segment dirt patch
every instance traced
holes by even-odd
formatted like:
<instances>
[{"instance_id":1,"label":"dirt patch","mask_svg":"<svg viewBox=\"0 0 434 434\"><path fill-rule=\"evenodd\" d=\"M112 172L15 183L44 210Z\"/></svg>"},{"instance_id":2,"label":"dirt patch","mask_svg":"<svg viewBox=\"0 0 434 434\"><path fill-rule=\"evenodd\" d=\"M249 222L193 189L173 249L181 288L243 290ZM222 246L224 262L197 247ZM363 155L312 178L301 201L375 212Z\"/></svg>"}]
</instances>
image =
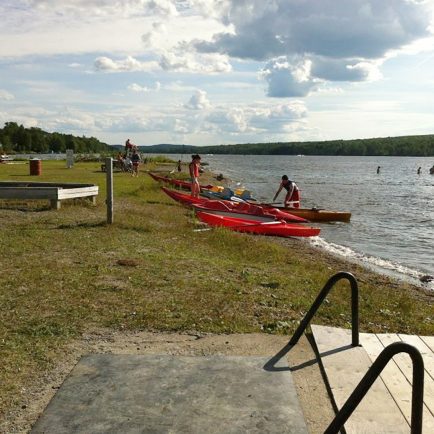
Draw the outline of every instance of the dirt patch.
<instances>
[{"instance_id":1,"label":"dirt patch","mask_svg":"<svg viewBox=\"0 0 434 434\"><path fill-rule=\"evenodd\" d=\"M158 354L199 356L212 355L265 356L273 357L288 344L289 337L264 334L243 334L221 335L185 334L139 332L115 332L107 330L98 330L83 335L81 339L74 342L63 350L56 367L39 378L35 378L33 384L22 392L21 401L8 415L5 421L0 424L0 433L28 433L32 426L82 355L95 353L132 354ZM333 412L312 347L304 336L298 344L294 347L281 359L280 366L290 366L293 370L293 377L310 432L316 434L322 433L333 417Z\"/></svg>"}]
</instances>

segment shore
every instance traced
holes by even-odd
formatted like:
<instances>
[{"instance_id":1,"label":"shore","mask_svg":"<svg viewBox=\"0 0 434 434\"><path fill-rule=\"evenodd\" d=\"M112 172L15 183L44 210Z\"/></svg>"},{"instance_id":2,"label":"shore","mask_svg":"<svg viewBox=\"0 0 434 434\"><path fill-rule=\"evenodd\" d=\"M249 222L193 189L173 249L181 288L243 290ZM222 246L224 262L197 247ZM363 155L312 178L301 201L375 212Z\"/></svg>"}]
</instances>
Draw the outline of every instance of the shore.
<instances>
[{"instance_id":1,"label":"shore","mask_svg":"<svg viewBox=\"0 0 434 434\"><path fill-rule=\"evenodd\" d=\"M360 331L434 334L433 294L420 288L368 270L361 266L330 255L300 240L249 236L223 230L195 231L197 223L190 211L174 203L143 170L156 170L155 164L146 165L137 179L123 173L115 173L115 221L113 225L105 224L105 178L97 163L79 163L70 170L64 169L64 162L45 162L40 181L97 183L101 189L96 207L85 201L63 205L59 211L49 210L45 204L9 203L1 202L0 213L2 260L0 314L4 320L0 324L1 365L5 368L0 375L0 432L27 432L81 355L91 352L109 352L191 354L273 355L285 344L327 279L338 271L348 271L355 275L360 287ZM335 288L314 319L316 323L349 328L350 321L348 284L342 283ZM6 166L0 173L0 179L29 180L27 166ZM310 348L306 341L292 357L299 357ZM202 181L215 183L214 174L207 174ZM169 172L175 166L171 164L163 167Z\"/></svg>"}]
</instances>

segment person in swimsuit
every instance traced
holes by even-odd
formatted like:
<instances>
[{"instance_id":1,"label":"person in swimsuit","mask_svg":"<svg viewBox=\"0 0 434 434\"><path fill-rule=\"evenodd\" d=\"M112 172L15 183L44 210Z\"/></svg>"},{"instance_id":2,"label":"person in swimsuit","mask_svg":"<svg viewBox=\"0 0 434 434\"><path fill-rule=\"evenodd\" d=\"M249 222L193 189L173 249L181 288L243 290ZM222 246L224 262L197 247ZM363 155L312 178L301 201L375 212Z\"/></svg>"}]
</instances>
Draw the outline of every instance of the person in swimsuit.
<instances>
[{"instance_id":1,"label":"person in swimsuit","mask_svg":"<svg viewBox=\"0 0 434 434\"><path fill-rule=\"evenodd\" d=\"M295 182L289 180L288 175L282 175L281 182L279 188L274 197L273 202L275 201L282 189L284 189L287 191L284 202L284 206L287 208L291 207L296 208L300 208L300 194L299 189Z\"/></svg>"},{"instance_id":2,"label":"person in swimsuit","mask_svg":"<svg viewBox=\"0 0 434 434\"><path fill-rule=\"evenodd\" d=\"M201 158L198 154L194 154L193 156L192 154L192 160L190 164L189 165L189 169L191 180L191 196L194 197L199 197L200 189L199 180L200 166L200 162Z\"/></svg>"}]
</instances>

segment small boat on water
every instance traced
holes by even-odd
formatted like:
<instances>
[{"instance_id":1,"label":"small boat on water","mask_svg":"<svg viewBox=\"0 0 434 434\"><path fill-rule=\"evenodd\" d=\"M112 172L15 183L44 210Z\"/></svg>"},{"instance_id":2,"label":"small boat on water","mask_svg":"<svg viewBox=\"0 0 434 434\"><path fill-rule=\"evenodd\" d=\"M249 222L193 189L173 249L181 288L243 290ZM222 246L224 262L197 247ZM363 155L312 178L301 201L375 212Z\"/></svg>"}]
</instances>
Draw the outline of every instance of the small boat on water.
<instances>
[{"instance_id":1,"label":"small boat on water","mask_svg":"<svg viewBox=\"0 0 434 434\"><path fill-rule=\"evenodd\" d=\"M274 208L279 210L283 212L287 212L296 216L304 218L312 222L321 222L342 221L346 222L350 221L351 217L351 212L335 211L317 208L290 208L280 207L272 205L259 203L258 205L263 206L266 211L267 207Z\"/></svg>"},{"instance_id":2,"label":"small boat on water","mask_svg":"<svg viewBox=\"0 0 434 434\"><path fill-rule=\"evenodd\" d=\"M203 197L195 198L190 195L163 187L161 188L169 197L189 207L193 207L197 210L209 212L210 211L219 211L222 215L226 215L229 213L235 213L247 216L265 217L271 219L275 219L284 220L290 222L306 222L306 219L269 207L265 209L255 204L251 204L247 202L235 202L223 200L211 200Z\"/></svg>"},{"instance_id":3,"label":"small boat on water","mask_svg":"<svg viewBox=\"0 0 434 434\"><path fill-rule=\"evenodd\" d=\"M236 218L213 214L201 211L197 212L197 217L203 222L211 226L224 227L235 231L263 235L286 237L309 237L319 235L320 229L296 223L289 223L279 220L263 222L257 222L242 218Z\"/></svg>"}]
</instances>

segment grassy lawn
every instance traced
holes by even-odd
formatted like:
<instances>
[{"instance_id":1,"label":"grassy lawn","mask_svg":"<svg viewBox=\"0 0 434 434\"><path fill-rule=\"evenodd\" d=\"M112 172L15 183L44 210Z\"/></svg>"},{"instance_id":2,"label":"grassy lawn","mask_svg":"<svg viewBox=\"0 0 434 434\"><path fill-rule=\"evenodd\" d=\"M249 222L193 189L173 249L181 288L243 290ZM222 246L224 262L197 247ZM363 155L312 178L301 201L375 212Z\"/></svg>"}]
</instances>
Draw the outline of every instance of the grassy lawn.
<instances>
[{"instance_id":1,"label":"grassy lawn","mask_svg":"<svg viewBox=\"0 0 434 434\"><path fill-rule=\"evenodd\" d=\"M337 271L350 271L359 279L361 330L434 335L433 298L410 287L369 272L357 266L334 260L296 240L283 241L220 230L198 231L192 212L173 202L143 170L155 168L152 163L143 168L139 178L134 178L125 173L114 173L114 225L106 225L105 190L105 174L100 171L98 163L76 163L72 169L65 169L65 162L43 161L42 176L30 178L28 165L0 165L0 180L98 183L101 190L95 207L85 200L62 204L61 210L51 210L45 202L25 203L0 201L0 384L0 416L5 413L32 378L55 364L60 348L86 331L99 327L118 329L226 333L250 332L291 333L329 277ZM314 320L318 323L348 327L350 320L348 283L341 283L330 295Z\"/></svg>"}]
</instances>

